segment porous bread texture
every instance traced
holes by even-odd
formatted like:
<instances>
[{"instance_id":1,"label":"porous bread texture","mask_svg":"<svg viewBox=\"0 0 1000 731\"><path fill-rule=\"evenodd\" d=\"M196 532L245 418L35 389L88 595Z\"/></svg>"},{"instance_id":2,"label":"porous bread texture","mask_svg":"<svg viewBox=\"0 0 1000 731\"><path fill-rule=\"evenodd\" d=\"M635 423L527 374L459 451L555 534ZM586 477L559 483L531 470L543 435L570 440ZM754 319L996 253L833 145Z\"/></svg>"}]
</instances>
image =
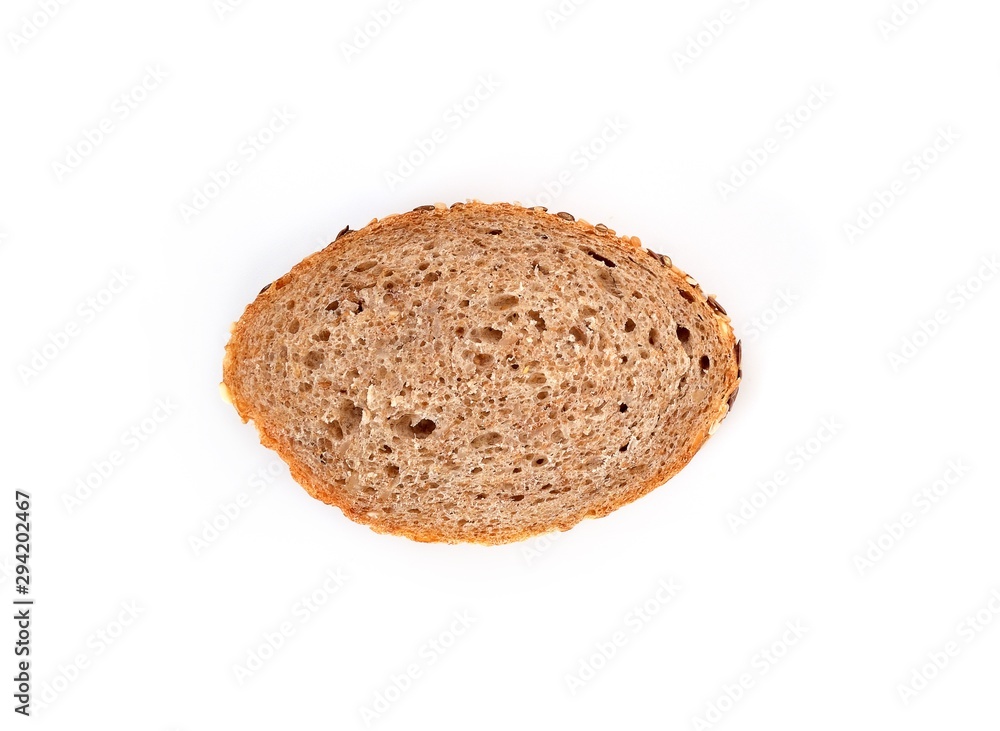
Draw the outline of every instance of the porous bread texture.
<instances>
[{"instance_id":1,"label":"porous bread texture","mask_svg":"<svg viewBox=\"0 0 1000 731\"><path fill-rule=\"evenodd\" d=\"M234 327L224 361L224 383L241 418L254 421L263 444L276 450L309 493L373 529L422 541L507 543L604 515L652 490L683 468L727 413L740 381L740 350L724 310L666 257L643 250L637 240L539 208L474 203L430 206L374 222L360 231L343 231L336 241L263 290Z\"/></svg>"}]
</instances>

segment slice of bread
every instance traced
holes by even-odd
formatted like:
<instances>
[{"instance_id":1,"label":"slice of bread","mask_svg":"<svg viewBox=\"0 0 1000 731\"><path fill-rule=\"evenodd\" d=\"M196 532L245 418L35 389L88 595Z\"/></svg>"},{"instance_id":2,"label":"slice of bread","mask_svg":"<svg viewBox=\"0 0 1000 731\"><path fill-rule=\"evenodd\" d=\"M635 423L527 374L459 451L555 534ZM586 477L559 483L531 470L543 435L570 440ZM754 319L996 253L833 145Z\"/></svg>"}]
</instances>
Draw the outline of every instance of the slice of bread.
<instances>
[{"instance_id":1,"label":"slice of bread","mask_svg":"<svg viewBox=\"0 0 1000 731\"><path fill-rule=\"evenodd\" d=\"M357 232L345 227L335 241L265 288L234 326L225 354L223 387L244 422L253 419L263 444L277 451L307 492L373 529L422 541L506 543L556 529L566 530L585 518L603 516L650 491L677 473L715 430L733 403L741 376L740 349L724 309L666 257L643 249L638 239L540 208L474 202L420 208L373 222Z\"/></svg>"}]
</instances>

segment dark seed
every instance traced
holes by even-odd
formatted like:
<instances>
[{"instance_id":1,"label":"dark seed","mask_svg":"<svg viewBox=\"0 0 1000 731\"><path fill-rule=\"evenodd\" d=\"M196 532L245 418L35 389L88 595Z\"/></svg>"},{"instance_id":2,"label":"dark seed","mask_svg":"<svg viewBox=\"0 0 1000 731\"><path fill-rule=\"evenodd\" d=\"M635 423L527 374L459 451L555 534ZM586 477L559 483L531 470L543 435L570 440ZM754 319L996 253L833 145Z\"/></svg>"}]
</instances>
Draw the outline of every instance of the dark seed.
<instances>
[{"instance_id":1,"label":"dark seed","mask_svg":"<svg viewBox=\"0 0 1000 731\"><path fill-rule=\"evenodd\" d=\"M654 252L650 250L645 250L648 255L658 261L664 267L668 266L667 257L661 254Z\"/></svg>"},{"instance_id":2,"label":"dark seed","mask_svg":"<svg viewBox=\"0 0 1000 731\"><path fill-rule=\"evenodd\" d=\"M334 240L338 240L343 236L350 232L351 232L350 225L347 225L338 233L336 239Z\"/></svg>"},{"instance_id":3,"label":"dark seed","mask_svg":"<svg viewBox=\"0 0 1000 731\"><path fill-rule=\"evenodd\" d=\"M595 229L602 232L608 232L609 228L605 225L603 223L600 223L596 224Z\"/></svg>"},{"instance_id":4,"label":"dark seed","mask_svg":"<svg viewBox=\"0 0 1000 731\"><path fill-rule=\"evenodd\" d=\"M734 352L737 366L739 367L741 365L742 357L742 350L741 341L738 340L734 347Z\"/></svg>"},{"instance_id":5,"label":"dark seed","mask_svg":"<svg viewBox=\"0 0 1000 731\"><path fill-rule=\"evenodd\" d=\"M435 205L422 205L424 206L419 206L413 209L413 211L431 211L435 210Z\"/></svg>"},{"instance_id":6,"label":"dark seed","mask_svg":"<svg viewBox=\"0 0 1000 731\"><path fill-rule=\"evenodd\" d=\"M727 399L727 404L730 410L731 410L739 392L739 385L730 396L728 400Z\"/></svg>"},{"instance_id":7,"label":"dark seed","mask_svg":"<svg viewBox=\"0 0 1000 731\"><path fill-rule=\"evenodd\" d=\"M268 283L260 290L259 294L262 294L268 290L272 285L272 283Z\"/></svg>"},{"instance_id":8,"label":"dark seed","mask_svg":"<svg viewBox=\"0 0 1000 731\"><path fill-rule=\"evenodd\" d=\"M708 302L711 307L720 313L724 315L728 314L724 308L711 296L708 297Z\"/></svg>"},{"instance_id":9,"label":"dark seed","mask_svg":"<svg viewBox=\"0 0 1000 731\"><path fill-rule=\"evenodd\" d=\"M572 222L576 220L573 215L566 212L559 212L555 214L555 215L565 220Z\"/></svg>"}]
</instances>

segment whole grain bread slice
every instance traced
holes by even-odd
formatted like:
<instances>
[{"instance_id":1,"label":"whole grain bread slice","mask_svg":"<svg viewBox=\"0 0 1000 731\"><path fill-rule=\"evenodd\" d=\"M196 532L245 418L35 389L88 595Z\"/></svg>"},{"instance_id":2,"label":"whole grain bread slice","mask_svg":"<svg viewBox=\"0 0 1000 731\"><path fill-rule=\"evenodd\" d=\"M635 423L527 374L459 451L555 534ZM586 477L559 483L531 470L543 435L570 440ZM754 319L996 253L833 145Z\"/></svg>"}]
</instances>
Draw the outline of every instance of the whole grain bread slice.
<instances>
[{"instance_id":1,"label":"whole grain bread slice","mask_svg":"<svg viewBox=\"0 0 1000 731\"><path fill-rule=\"evenodd\" d=\"M566 530L585 518L603 516L663 484L686 464L727 415L739 388L741 351L724 309L665 256L643 249L639 240L561 213L509 204L466 203L426 206L372 222L357 232L345 227L335 241L262 290L234 326L224 357L223 389L244 421L253 420L263 444L277 451L308 493L378 531L425 541L505 543L553 530Z\"/></svg>"}]
</instances>

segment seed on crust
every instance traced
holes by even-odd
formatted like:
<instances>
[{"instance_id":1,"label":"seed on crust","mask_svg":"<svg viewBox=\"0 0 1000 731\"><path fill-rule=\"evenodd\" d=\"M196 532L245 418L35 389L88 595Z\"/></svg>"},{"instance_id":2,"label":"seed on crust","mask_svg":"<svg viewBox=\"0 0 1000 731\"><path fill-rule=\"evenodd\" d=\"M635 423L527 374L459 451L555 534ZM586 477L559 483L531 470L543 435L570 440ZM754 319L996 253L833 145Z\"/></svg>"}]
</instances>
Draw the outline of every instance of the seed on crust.
<instances>
[{"instance_id":1,"label":"seed on crust","mask_svg":"<svg viewBox=\"0 0 1000 731\"><path fill-rule=\"evenodd\" d=\"M576 220L573 215L566 212L559 212L555 214L555 215L567 221L573 222Z\"/></svg>"},{"instance_id":2,"label":"seed on crust","mask_svg":"<svg viewBox=\"0 0 1000 731\"><path fill-rule=\"evenodd\" d=\"M730 410L731 410L739 392L739 384L737 386L727 400L727 404Z\"/></svg>"},{"instance_id":3,"label":"seed on crust","mask_svg":"<svg viewBox=\"0 0 1000 731\"><path fill-rule=\"evenodd\" d=\"M729 316L724 308L715 300L714 296L710 295L707 300L709 305L715 310L723 315Z\"/></svg>"}]
</instances>

